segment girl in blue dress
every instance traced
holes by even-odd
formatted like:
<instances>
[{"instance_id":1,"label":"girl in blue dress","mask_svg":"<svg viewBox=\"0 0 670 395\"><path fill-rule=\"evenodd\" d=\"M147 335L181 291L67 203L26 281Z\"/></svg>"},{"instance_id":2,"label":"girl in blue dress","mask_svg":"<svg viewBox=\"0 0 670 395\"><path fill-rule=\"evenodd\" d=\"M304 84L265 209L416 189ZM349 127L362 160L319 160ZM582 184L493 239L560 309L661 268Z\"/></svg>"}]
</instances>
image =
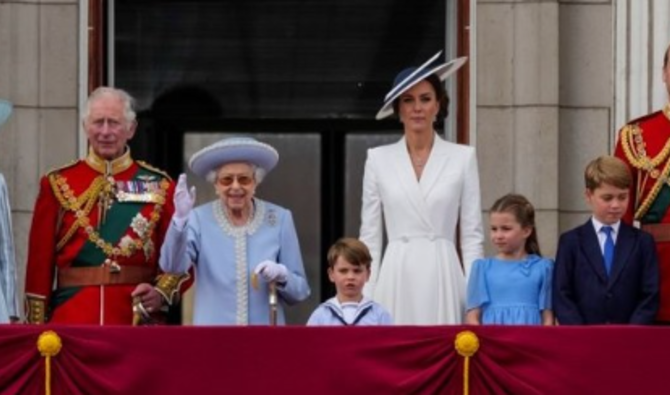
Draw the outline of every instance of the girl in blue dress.
<instances>
[{"instance_id":1,"label":"girl in blue dress","mask_svg":"<svg viewBox=\"0 0 670 395\"><path fill-rule=\"evenodd\" d=\"M535 224L535 215L533 206L525 197L517 194L508 194L497 200L490 210L490 238L498 252L495 256L476 260L473 264L467 287L466 308L466 324L478 325L483 324L514 325L552 325L554 320L551 306L552 260L541 257Z\"/></svg>"}]
</instances>

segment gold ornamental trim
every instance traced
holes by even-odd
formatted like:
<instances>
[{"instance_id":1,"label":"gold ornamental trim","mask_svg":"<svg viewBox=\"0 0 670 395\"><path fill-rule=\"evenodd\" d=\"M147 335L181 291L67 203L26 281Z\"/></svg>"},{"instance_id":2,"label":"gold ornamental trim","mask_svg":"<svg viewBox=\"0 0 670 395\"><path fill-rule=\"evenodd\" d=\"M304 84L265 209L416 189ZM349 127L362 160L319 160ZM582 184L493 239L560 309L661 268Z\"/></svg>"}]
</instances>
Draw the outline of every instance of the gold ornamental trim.
<instances>
[{"instance_id":1,"label":"gold ornamental trim","mask_svg":"<svg viewBox=\"0 0 670 395\"><path fill-rule=\"evenodd\" d=\"M128 169L132 166L133 160L130 154L130 149L126 148L124 153L122 156L111 161L108 161L100 157L94 152L92 148L89 148L89 152L85 160L88 165L99 173L109 176L110 175L115 175Z\"/></svg>"},{"instance_id":2,"label":"gold ornamental trim","mask_svg":"<svg viewBox=\"0 0 670 395\"><path fill-rule=\"evenodd\" d=\"M26 294L26 322L30 324L44 324L46 320L46 298L43 296L31 294Z\"/></svg>"},{"instance_id":3,"label":"gold ornamental trim","mask_svg":"<svg viewBox=\"0 0 670 395\"><path fill-rule=\"evenodd\" d=\"M477 336L474 332L467 330L457 333L455 340L455 348L459 355L464 356L463 381L463 395L469 395L469 368L470 360L477 352L480 346L479 340Z\"/></svg>"},{"instance_id":4,"label":"gold ornamental trim","mask_svg":"<svg viewBox=\"0 0 670 395\"><path fill-rule=\"evenodd\" d=\"M190 273L178 274L168 273L164 273L158 276L157 281L155 288L163 297L166 302L171 306L175 300L181 286L184 282L190 278Z\"/></svg>"},{"instance_id":5,"label":"gold ornamental trim","mask_svg":"<svg viewBox=\"0 0 670 395\"><path fill-rule=\"evenodd\" d=\"M62 347L62 342L60 337L53 331L49 330L42 333L39 337L37 343L37 347L40 352L41 356L45 357L45 395L51 395L51 359L59 353Z\"/></svg>"},{"instance_id":6,"label":"gold ornamental trim","mask_svg":"<svg viewBox=\"0 0 670 395\"><path fill-rule=\"evenodd\" d=\"M100 196L111 192L112 184L103 176L96 177L90 187L77 198L68 184L67 179L57 172L48 177L57 199L63 208L73 213L76 219L72 227L67 231L65 236L58 242L57 249L61 249L80 227L84 229L90 242L97 246L110 258L119 256L130 257L137 251L142 249L149 243L156 225L160 218L168 188L170 184L166 179L161 180L159 194L162 198L160 203L155 204L144 233L138 238L129 238L125 237L115 246L103 239L91 224L89 216L92 209Z\"/></svg>"},{"instance_id":7,"label":"gold ornamental trim","mask_svg":"<svg viewBox=\"0 0 670 395\"><path fill-rule=\"evenodd\" d=\"M634 218L640 220L647 212L660 192L662 187L666 184L670 185L670 162L668 158L670 155L670 138L666 143L662 150L654 158L649 158L646 151L646 144L643 137L643 130L638 123L626 125L621 131L621 145L625 156L629 163L641 173L642 180L638 180L638 185L636 193L638 197L642 195L643 188L649 178L655 181L650 191L639 204L635 209ZM670 104L664 107L663 113L670 121ZM659 171L658 166L664 164L663 169Z\"/></svg>"}]
</instances>

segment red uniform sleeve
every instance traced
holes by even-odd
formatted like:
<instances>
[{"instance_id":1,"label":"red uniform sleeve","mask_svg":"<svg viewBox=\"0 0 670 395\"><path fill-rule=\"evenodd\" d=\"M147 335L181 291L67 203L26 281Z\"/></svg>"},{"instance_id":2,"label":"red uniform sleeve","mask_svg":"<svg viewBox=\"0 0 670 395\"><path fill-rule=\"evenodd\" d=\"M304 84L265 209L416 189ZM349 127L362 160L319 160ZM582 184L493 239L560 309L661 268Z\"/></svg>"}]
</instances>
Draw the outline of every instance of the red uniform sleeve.
<instances>
[{"instance_id":1,"label":"red uniform sleeve","mask_svg":"<svg viewBox=\"0 0 670 395\"><path fill-rule=\"evenodd\" d=\"M40 188L38 197L36 201L29 238L25 291L27 295L44 297L47 302L50 297L54 278L55 267L57 227L59 212L61 207L52 190L47 177L43 177L40 182Z\"/></svg>"}]
</instances>

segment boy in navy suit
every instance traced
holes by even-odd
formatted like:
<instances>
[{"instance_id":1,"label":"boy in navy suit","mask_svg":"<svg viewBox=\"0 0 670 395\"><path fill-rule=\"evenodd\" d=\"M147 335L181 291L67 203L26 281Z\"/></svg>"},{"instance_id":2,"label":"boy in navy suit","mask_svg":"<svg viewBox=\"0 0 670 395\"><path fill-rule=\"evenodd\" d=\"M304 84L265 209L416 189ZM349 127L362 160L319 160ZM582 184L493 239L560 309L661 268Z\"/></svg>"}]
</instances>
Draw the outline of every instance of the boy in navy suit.
<instances>
[{"instance_id":1,"label":"boy in navy suit","mask_svg":"<svg viewBox=\"0 0 670 395\"><path fill-rule=\"evenodd\" d=\"M610 156L602 156L589 163L585 170L586 200L592 211L592 217L584 224L561 235L554 267L553 286L553 308L559 324L567 325L586 324L653 324L659 305L659 270L654 240L649 234L620 221L627 209L632 178L628 168L620 159Z\"/></svg>"}]
</instances>

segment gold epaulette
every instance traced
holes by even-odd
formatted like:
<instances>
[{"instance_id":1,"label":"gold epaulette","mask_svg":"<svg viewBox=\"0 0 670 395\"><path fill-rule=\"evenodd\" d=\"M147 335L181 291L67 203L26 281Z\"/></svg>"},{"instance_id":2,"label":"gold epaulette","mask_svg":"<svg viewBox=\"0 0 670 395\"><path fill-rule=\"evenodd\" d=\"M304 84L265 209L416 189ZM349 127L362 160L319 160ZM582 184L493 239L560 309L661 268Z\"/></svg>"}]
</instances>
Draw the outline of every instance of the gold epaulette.
<instances>
[{"instance_id":1,"label":"gold epaulette","mask_svg":"<svg viewBox=\"0 0 670 395\"><path fill-rule=\"evenodd\" d=\"M628 121L628 125L638 125L641 123L645 122L658 116L662 113L667 117L670 113L670 105L666 105L662 110L658 110L651 113L646 114L632 120Z\"/></svg>"},{"instance_id":2,"label":"gold epaulette","mask_svg":"<svg viewBox=\"0 0 670 395\"><path fill-rule=\"evenodd\" d=\"M44 296L32 294L27 293L25 301L25 312L26 322L30 324L44 324L46 319L46 299Z\"/></svg>"},{"instance_id":3,"label":"gold epaulette","mask_svg":"<svg viewBox=\"0 0 670 395\"><path fill-rule=\"evenodd\" d=\"M156 283L155 288L164 298L166 302L171 306L177 298L181 285L191 277L189 273L180 274L168 273L163 273L158 276Z\"/></svg>"},{"instance_id":4,"label":"gold epaulette","mask_svg":"<svg viewBox=\"0 0 670 395\"><path fill-rule=\"evenodd\" d=\"M641 132L638 124L634 123L630 123L621 128L619 135L621 147L626 158L633 167L640 169L645 165L648 165L642 159L638 152L639 146L642 145L641 149L644 149L644 143L642 139Z\"/></svg>"},{"instance_id":5,"label":"gold epaulette","mask_svg":"<svg viewBox=\"0 0 670 395\"><path fill-rule=\"evenodd\" d=\"M626 158L633 167L651 173L655 171L658 172L657 167L664 165L670 154L670 140L668 140L658 154L652 158L648 157L646 148L646 144L643 135L643 130L638 123L631 123L621 128L620 138L620 142ZM653 178L657 178L658 174L651 174Z\"/></svg>"},{"instance_id":6,"label":"gold epaulette","mask_svg":"<svg viewBox=\"0 0 670 395\"><path fill-rule=\"evenodd\" d=\"M149 164L143 161L139 160L136 160L137 164L143 168L144 168L150 171L157 173L161 175L170 181L172 180L168 173Z\"/></svg>"},{"instance_id":7,"label":"gold epaulette","mask_svg":"<svg viewBox=\"0 0 670 395\"><path fill-rule=\"evenodd\" d=\"M80 160L73 160L73 161L66 163L66 164L59 167L53 168L46 172L46 174L47 176L59 171L72 167L80 162L78 161Z\"/></svg>"}]
</instances>

